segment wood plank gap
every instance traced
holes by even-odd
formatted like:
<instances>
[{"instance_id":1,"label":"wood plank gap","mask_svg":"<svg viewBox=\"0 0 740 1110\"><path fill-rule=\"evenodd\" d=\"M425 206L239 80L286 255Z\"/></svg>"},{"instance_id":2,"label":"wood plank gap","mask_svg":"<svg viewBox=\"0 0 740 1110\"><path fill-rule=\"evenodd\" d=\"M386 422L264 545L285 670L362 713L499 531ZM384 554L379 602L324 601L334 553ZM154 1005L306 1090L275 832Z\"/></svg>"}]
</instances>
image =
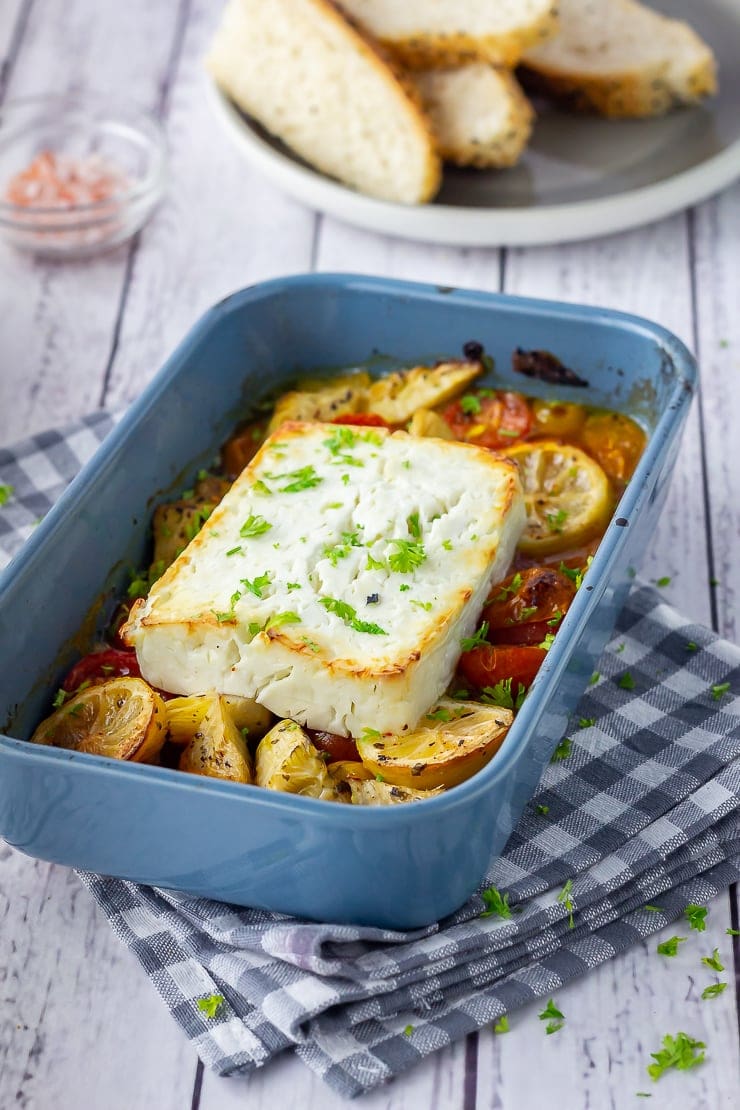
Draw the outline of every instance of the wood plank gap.
<instances>
[{"instance_id":1,"label":"wood plank gap","mask_svg":"<svg viewBox=\"0 0 740 1110\"><path fill-rule=\"evenodd\" d=\"M199 1057L196 1068L190 1110L199 1110L201 1099L201 1095L204 1071L204 1066L202 1061Z\"/></svg>"},{"instance_id":2,"label":"wood plank gap","mask_svg":"<svg viewBox=\"0 0 740 1110\"><path fill-rule=\"evenodd\" d=\"M0 67L0 104L3 103L11 75L15 66L28 25L34 0L26 0L17 17L10 43L8 52Z\"/></svg>"},{"instance_id":3,"label":"wood plank gap","mask_svg":"<svg viewBox=\"0 0 740 1110\"><path fill-rule=\"evenodd\" d=\"M465 1061L462 1110L476 1110L477 1098L477 1083L479 1036L478 1032L474 1032L467 1035L465 1043Z\"/></svg>"},{"instance_id":4,"label":"wood plank gap","mask_svg":"<svg viewBox=\"0 0 740 1110\"><path fill-rule=\"evenodd\" d=\"M700 379L696 397L699 417L698 423L701 458L701 483L705 517L707 560L709 575L709 599L712 630L719 634L720 626L715 582L716 578L716 569L710 500L709 482L707 464L705 416L703 402L703 393ZM687 211L687 243L689 259L689 274L692 338L696 357L700 364L701 344L699 329L699 311L696 268L697 264L696 247L696 214L693 208Z\"/></svg>"},{"instance_id":5,"label":"wood plank gap","mask_svg":"<svg viewBox=\"0 0 740 1110\"><path fill-rule=\"evenodd\" d=\"M499 293L505 293L507 263L508 259L508 247L504 246L500 248L499 259L499 274L498 289Z\"/></svg>"},{"instance_id":6,"label":"wood plank gap","mask_svg":"<svg viewBox=\"0 0 740 1110\"><path fill-rule=\"evenodd\" d=\"M324 218L322 213L316 212L314 219L314 224L311 245L309 266L310 272L316 272L318 263L321 235L323 228Z\"/></svg>"},{"instance_id":7,"label":"wood plank gap","mask_svg":"<svg viewBox=\"0 0 740 1110\"><path fill-rule=\"evenodd\" d=\"M180 0L170 52L160 86L159 96L153 113L160 122L166 117L169 106L170 97L182 54L188 22L190 17L192 0ZM140 232L134 237L127 253L122 283L112 336L111 345L102 380L98 401L98 408L103 408L110 383L114 362L118 351L124 314L126 309L133 273L134 265L140 244Z\"/></svg>"}]
</instances>

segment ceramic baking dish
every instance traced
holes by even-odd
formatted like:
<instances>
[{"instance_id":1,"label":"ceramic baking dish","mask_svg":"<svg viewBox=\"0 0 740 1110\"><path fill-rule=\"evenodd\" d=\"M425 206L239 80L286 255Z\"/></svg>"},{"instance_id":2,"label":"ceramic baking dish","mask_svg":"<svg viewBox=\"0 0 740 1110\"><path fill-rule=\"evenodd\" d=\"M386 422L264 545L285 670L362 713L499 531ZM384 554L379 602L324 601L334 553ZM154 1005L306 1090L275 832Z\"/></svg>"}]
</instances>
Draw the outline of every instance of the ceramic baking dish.
<instances>
[{"instance_id":1,"label":"ceramic baking dish","mask_svg":"<svg viewBox=\"0 0 740 1110\"><path fill-rule=\"evenodd\" d=\"M695 383L695 361L676 337L649 322L610 311L358 276L312 275L277 280L240 291L217 305L195 326L46 518L0 580L0 728L0 835L24 853L78 868L311 918L406 928L426 924L453 911L476 889L493 855L500 852L560 738L610 631L661 508ZM377 372L405 363L459 356L465 341L480 340L496 365L489 382L537 395L573 399L574 390L524 379L510 368L514 348L547 348L589 381L577 400L627 410L649 430L648 446L546 661L503 746L489 765L462 786L422 803L376 808L352 807L26 743L68 666L84 651L127 580L127 568L145 563L152 505L189 484L252 405L304 372L365 364Z\"/></svg>"}]
</instances>

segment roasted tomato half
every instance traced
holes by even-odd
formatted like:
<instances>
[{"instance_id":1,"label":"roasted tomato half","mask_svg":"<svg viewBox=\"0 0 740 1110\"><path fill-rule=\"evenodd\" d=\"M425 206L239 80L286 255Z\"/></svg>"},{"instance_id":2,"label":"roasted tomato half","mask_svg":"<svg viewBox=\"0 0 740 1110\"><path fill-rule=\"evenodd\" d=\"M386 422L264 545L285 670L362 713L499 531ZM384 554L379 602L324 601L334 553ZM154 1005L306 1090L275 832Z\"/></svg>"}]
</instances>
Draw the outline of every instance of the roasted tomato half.
<instances>
[{"instance_id":1,"label":"roasted tomato half","mask_svg":"<svg viewBox=\"0 0 740 1110\"><path fill-rule=\"evenodd\" d=\"M384 418L377 414L369 412L370 413L344 414L333 418L332 423L346 425L389 428L391 426Z\"/></svg>"},{"instance_id":2,"label":"roasted tomato half","mask_svg":"<svg viewBox=\"0 0 740 1110\"><path fill-rule=\"evenodd\" d=\"M446 407L442 414L456 439L493 449L505 449L528 435L532 422L532 414L526 399L521 394L507 391L494 393L468 393Z\"/></svg>"},{"instance_id":3,"label":"roasted tomato half","mask_svg":"<svg viewBox=\"0 0 740 1110\"><path fill-rule=\"evenodd\" d=\"M326 753L328 763L339 761L359 761L360 757L354 740L350 737L346 737L322 731L307 730L313 745L321 752Z\"/></svg>"},{"instance_id":4,"label":"roasted tomato half","mask_svg":"<svg viewBox=\"0 0 740 1110\"><path fill-rule=\"evenodd\" d=\"M514 573L494 588L483 612L483 619L489 626L489 638L499 644L537 645L543 642L548 633L555 633L576 594L575 583L566 575L553 567L543 566L528 568Z\"/></svg>"},{"instance_id":5,"label":"roasted tomato half","mask_svg":"<svg viewBox=\"0 0 740 1110\"><path fill-rule=\"evenodd\" d=\"M91 653L79 660L69 671L61 686L67 692L77 691L83 683L96 683L118 677L142 677L134 650L109 649Z\"/></svg>"},{"instance_id":6,"label":"roasted tomato half","mask_svg":"<svg viewBox=\"0 0 740 1110\"><path fill-rule=\"evenodd\" d=\"M486 687L494 687L500 682L510 679L512 688L517 689L520 684L527 690L533 681L547 653L544 648L533 646L502 646L485 644L472 649L461 656L458 667L466 682L480 690Z\"/></svg>"}]
</instances>

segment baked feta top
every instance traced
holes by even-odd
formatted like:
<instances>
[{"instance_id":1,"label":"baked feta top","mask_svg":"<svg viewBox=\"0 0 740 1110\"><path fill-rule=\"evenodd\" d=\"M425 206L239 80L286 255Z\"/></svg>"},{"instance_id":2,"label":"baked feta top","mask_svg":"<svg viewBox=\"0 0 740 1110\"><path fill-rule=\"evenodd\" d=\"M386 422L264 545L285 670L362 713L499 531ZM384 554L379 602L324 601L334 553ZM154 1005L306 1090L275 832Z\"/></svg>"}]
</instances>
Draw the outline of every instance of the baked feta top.
<instances>
[{"instance_id":1,"label":"baked feta top","mask_svg":"<svg viewBox=\"0 0 740 1110\"><path fill-rule=\"evenodd\" d=\"M187 548L133 609L125 630L147 682L176 694L195 694L210 690L253 697L277 714L318 729L358 736L367 728L397 732L412 727L449 684L461 650L460 640L472 634L491 584L505 576L526 519L517 466L491 452L470 445L372 428L298 422L285 424L268 439Z\"/></svg>"}]
</instances>

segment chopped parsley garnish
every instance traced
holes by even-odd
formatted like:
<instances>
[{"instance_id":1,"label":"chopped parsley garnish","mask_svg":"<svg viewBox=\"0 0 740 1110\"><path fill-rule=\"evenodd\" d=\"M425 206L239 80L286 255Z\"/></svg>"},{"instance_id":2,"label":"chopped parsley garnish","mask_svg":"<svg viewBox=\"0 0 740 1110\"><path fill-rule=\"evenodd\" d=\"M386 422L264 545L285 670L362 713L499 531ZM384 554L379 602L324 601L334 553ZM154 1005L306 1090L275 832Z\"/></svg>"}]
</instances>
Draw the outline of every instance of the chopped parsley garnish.
<instances>
[{"instance_id":1,"label":"chopped parsley garnish","mask_svg":"<svg viewBox=\"0 0 740 1110\"><path fill-rule=\"evenodd\" d=\"M723 993L727 986L727 982L718 982L709 986L708 986L702 991L701 998L704 1000L716 997Z\"/></svg>"},{"instance_id":2,"label":"chopped parsley garnish","mask_svg":"<svg viewBox=\"0 0 740 1110\"><path fill-rule=\"evenodd\" d=\"M232 548L226 552L226 556L229 557L242 553L243 549L240 545Z\"/></svg>"},{"instance_id":3,"label":"chopped parsley garnish","mask_svg":"<svg viewBox=\"0 0 740 1110\"><path fill-rule=\"evenodd\" d=\"M512 913L509 903L509 894L507 893L502 895L494 885L485 889L481 893L481 897L486 908L480 913L480 917L497 916L503 919L507 919L511 917Z\"/></svg>"},{"instance_id":4,"label":"chopped parsley garnish","mask_svg":"<svg viewBox=\"0 0 740 1110\"><path fill-rule=\"evenodd\" d=\"M366 569L369 570L385 570L385 565L383 561L375 559L369 552L367 556Z\"/></svg>"},{"instance_id":5,"label":"chopped parsley garnish","mask_svg":"<svg viewBox=\"0 0 740 1110\"><path fill-rule=\"evenodd\" d=\"M355 609L350 605L342 600L329 597L323 597L318 600L328 611L336 615L356 631L376 635L387 635L386 631L376 624L359 619Z\"/></svg>"},{"instance_id":6,"label":"chopped parsley garnish","mask_svg":"<svg viewBox=\"0 0 740 1110\"><path fill-rule=\"evenodd\" d=\"M596 684L599 680L601 676L599 672L594 672L589 680L588 685L591 686Z\"/></svg>"},{"instance_id":7,"label":"chopped parsley garnish","mask_svg":"<svg viewBox=\"0 0 740 1110\"><path fill-rule=\"evenodd\" d=\"M255 636L262 632L262 626L257 622L250 622L248 625L248 630L251 636Z\"/></svg>"},{"instance_id":8,"label":"chopped parsley garnish","mask_svg":"<svg viewBox=\"0 0 740 1110\"><path fill-rule=\"evenodd\" d=\"M648 912L662 912L661 907L656 906L652 904L645 904L642 909Z\"/></svg>"},{"instance_id":9,"label":"chopped parsley garnish","mask_svg":"<svg viewBox=\"0 0 740 1110\"><path fill-rule=\"evenodd\" d=\"M197 1000L197 1005L198 1009L205 1013L208 1018L215 1018L218 1012L225 1001L223 995L219 994L214 994Z\"/></svg>"},{"instance_id":10,"label":"chopped parsley garnish","mask_svg":"<svg viewBox=\"0 0 740 1110\"><path fill-rule=\"evenodd\" d=\"M561 508L555 513L548 513L546 516L547 523L550 531L560 535L563 532L565 523L569 514Z\"/></svg>"},{"instance_id":11,"label":"chopped parsley garnish","mask_svg":"<svg viewBox=\"0 0 740 1110\"><path fill-rule=\"evenodd\" d=\"M64 703L66 699L67 695L65 691L61 688L59 688L56 693L52 702L52 706L55 708L61 707Z\"/></svg>"},{"instance_id":12,"label":"chopped parsley garnish","mask_svg":"<svg viewBox=\"0 0 740 1110\"><path fill-rule=\"evenodd\" d=\"M684 915L688 921L691 929L698 931L706 931L706 925L705 921L708 911L708 907L692 903L685 906Z\"/></svg>"},{"instance_id":13,"label":"chopped parsley garnish","mask_svg":"<svg viewBox=\"0 0 740 1110\"><path fill-rule=\"evenodd\" d=\"M408 516L407 523L409 534L416 540L420 540L422 535L419 514L417 511Z\"/></svg>"},{"instance_id":14,"label":"chopped parsley garnish","mask_svg":"<svg viewBox=\"0 0 740 1110\"><path fill-rule=\"evenodd\" d=\"M547 1022L546 1029L546 1034L550 1035L560 1030L564 1024L564 1015L555 1005L554 1001L551 997L544 1009L538 1014L538 1018L542 1021Z\"/></svg>"},{"instance_id":15,"label":"chopped parsley garnish","mask_svg":"<svg viewBox=\"0 0 740 1110\"><path fill-rule=\"evenodd\" d=\"M701 963L713 970L720 972L725 969L719 958L719 952L717 948L714 948L712 956L705 956L701 958Z\"/></svg>"},{"instance_id":16,"label":"chopped parsley garnish","mask_svg":"<svg viewBox=\"0 0 740 1110\"><path fill-rule=\"evenodd\" d=\"M343 502L333 502L329 504L328 503L327 508L330 509L338 509L343 507Z\"/></svg>"},{"instance_id":17,"label":"chopped parsley garnish","mask_svg":"<svg viewBox=\"0 0 740 1110\"><path fill-rule=\"evenodd\" d=\"M6 505L15 492L13 486L9 484L0 484L0 507Z\"/></svg>"},{"instance_id":18,"label":"chopped parsley garnish","mask_svg":"<svg viewBox=\"0 0 740 1110\"><path fill-rule=\"evenodd\" d=\"M348 485L350 481L350 475L347 473L341 475L341 480L343 484Z\"/></svg>"},{"instance_id":19,"label":"chopped parsley garnish","mask_svg":"<svg viewBox=\"0 0 740 1110\"><path fill-rule=\"evenodd\" d=\"M714 700L720 700L730 689L730 683L728 682L712 685L712 696Z\"/></svg>"},{"instance_id":20,"label":"chopped parsley garnish","mask_svg":"<svg viewBox=\"0 0 740 1110\"><path fill-rule=\"evenodd\" d=\"M280 627L284 625L300 623L301 619L299 615L291 611L284 611L276 614L269 618L262 629L266 632L274 628Z\"/></svg>"},{"instance_id":21,"label":"chopped parsley garnish","mask_svg":"<svg viewBox=\"0 0 740 1110\"><path fill-rule=\"evenodd\" d=\"M461 397L460 404L462 412L468 415L472 415L480 413L482 407L479 398L473 394L466 394Z\"/></svg>"},{"instance_id":22,"label":"chopped parsley garnish","mask_svg":"<svg viewBox=\"0 0 740 1110\"><path fill-rule=\"evenodd\" d=\"M425 611L431 611L433 607L433 603L430 601L421 601L413 599L410 599L410 604L419 608Z\"/></svg>"},{"instance_id":23,"label":"chopped parsley garnish","mask_svg":"<svg viewBox=\"0 0 740 1110\"><path fill-rule=\"evenodd\" d=\"M621 689L628 690L633 690L636 684L634 679L630 672L625 672L618 681L618 685Z\"/></svg>"},{"instance_id":24,"label":"chopped parsley garnish","mask_svg":"<svg viewBox=\"0 0 740 1110\"><path fill-rule=\"evenodd\" d=\"M414 1031L414 1026L410 1023L405 1026L403 1032L404 1036L410 1037Z\"/></svg>"},{"instance_id":25,"label":"chopped parsley garnish","mask_svg":"<svg viewBox=\"0 0 740 1110\"><path fill-rule=\"evenodd\" d=\"M564 737L557 746L554 751L550 761L552 763L563 761L571 755L572 740L568 737Z\"/></svg>"},{"instance_id":26,"label":"chopped parsley garnish","mask_svg":"<svg viewBox=\"0 0 740 1110\"><path fill-rule=\"evenodd\" d=\"M190 520L185 524L184 533L188 541L192 541L201 529L212 513L212 507L208 506L204 506L194 512Z\"/></svg>"},{"instance_id":27,"label":"chopped parsley garnish","mask_svg":"<svg viewBox=\"0 0 740 1110\"><path fill-rule=\"evenodd\" d=\"M504 1014L493 1024L493 1032L496 1034L503 1034L510 1031L508 1016Z\"/></svg>"},{"instance_id":28,"label":"chopped parsley garnish","mask_svg":"<svg viewBox=\"0 0 740 1110\"><path fill-rule=\"evenodd\" d=\"M671 576L662 576L656 580L656 585L661 588L667 587L671 582Z\"/></svg>"},{"instance_id":29,"label":"chopped parsley garnish","mask_svg":"<svg viewBox=\"0 0 740 1110\"><path fill-rule=\"evenodd\" d=\"M449 710L448 710L443 707L439 707L434 712L426 713L426 719L445 723L448 722L452 719L452 715Z\"/></svg>"},{"instance_id":30,"label":"chopped parsley garnish","mask_svg":"<svg viewBox=\"0 0 740 1110\"><path fill-rule=\"evenodd\" d=\"M240 528L240 536L243 538L251 538L267 533L273 526L260 515L250 514L248 518Z\"/></svg>"},{"instance_id":31,"label":"chopped parsley garnish","mask_svg":"<svg viewBox=\"0 0 740 1110\"><path fill-rule=\"evenodd\" d=\"M626 646L625 643L622 643L615 648L615 653L620 653L624 652Z\"/></svg>"},{"instance_id":32,"label":"chopped parsley garnish","mask_svg":"<svg viewBox=\"0 0 740 1110\"><path fill-rule=\"evenodd\" d=\"M546 633L544 640L537 646L545 651L549 651L555 641L555 637L553 633Z\"/></svg>"},{"instance_id":33,"label":"chopped parsley garnish","mask_svg":"<svg viewBox=\"0 0 740 1110\"><path fill-rule=\"evenodd\" d=\"M288 582L286 584L288 592L292 592L296 590L301 588L301 583L297 582Z\"/></svg>"},{"instance_id":34,"label":"chopped parsley garnish","mask_svg":"<svg viewBox=\"0 0 740 1110\"><path fill-rule=\"evenodd\" d=\"M668 1069L687 1070L701 1064L705 1058L705 1043L695 1039L683 1032L678 1032L675 1037L666 1034L662 1041L663 1048L658 1053L651 1053L652 1058L655 1062L647 1066L647 1070L652 1079L658 1080Z\"/></svg>"},{"instance_id":35,"label":"chopped parsley garnish","mask_svg":"<svg viewBox=\"0 0 740 1110\"><path fill-rule=\"evenodd\" d=\"M312 652L317 653L320 649L319 645L306 636L301 637L302 640Z\"/></svg>"},{"instance_id":36,"label":"chopped parsley garnish","mask_svg":"<svg viewBox=\"0 0 740 1110\"><path fill-rule=\"evenodd\" d=\"M509 709L516 710L520 709L526 696L526 687L519 682L515 693L512 688L512 677L501 680L492 687L484 687L481 692L481 702Z\"/></svg>"},{"instance_id":37,"label":"chopped parsley garnish","mask_svg":"<svg viewBox=\"0 0 740 1110\"><path fill-rule=\"evenodd\" d=\"M358 547L363 546L357 531L349 532L345 530L342 534L342 543L331 546L325 546L323 553L329 560L333 566L336 566L339 560L348 557L351 547Z\"/></svg>"},{"instance_id":38,"label":"chopped parsley garnish","mask_svg":"<svg viewBox=\"0 0 740 1110\"><path fill-rule=\"evenodd\" d=\"M368 727L364 727L360 739L363 741L370 742L379 739L382 735L380 731L376 729Z\"/></svg>"},{"instance_id":39,"label":"chopped parsley garnish","mask_svg":"<svg viewBox=\"0 0 740 1110\"><path fill-rule=\"evenodd\" d=\"M399 592L407 592L409 591L411 587L406 583L402 583L399 587Z\"/></svg>"},{"instance_id":40,"label":"chopped parsley garnish","mask_svg":"<svg viewBox=\"0 0 740 1110\"><path fill-rule=\"evenodd\" d=\"M219 624L220 623L225 623L235 619L235 615L233 609L226 611L218 611L212 610L212 612Z\"/></svg>"},{"instance_id":41,"label":"chopped parsley garnish","mask_svg":"<svg viewBox=\"0 0 740 1110\"><path fill-rule=\"evenodd\" d=\"M568 879L557 897L557 901L564 906L569 915L568 922L569 928L574 928L573 902L571 898L572 884L572 879Z\"/></svg>"},{"instance_id":42,"label":"chopped parsley garnish","mask_svg":"<svg viewBox=\"0 0 740 1110\"><path fill-rule=\"evenodd\" d=\"M311 464L293 471L280 474L271 474L265 475L272 480L279 481L289 479L288 484L280 489L279 493L294 493L316 487L325 479L319 475Z\"/></svg>"},{"instance_id":43,"label":"chopped parsley garnish","mask_svg":"<svg viewBox=\"0 0 740 1110\"><path fill-rule=\"evenodd\" d=\"M258 494L264 496L271 496L273 492L261 479L257 479L253 484L253 490Z\"/></svg>"},{"instance_id":44,"label":"chopped parsley garnish","mask_svg":"<svg viewBox=\"0 0 740 1110\"><path fill-rule=\"evenodd\" d=\"M392 539L392 544L398 549L391 553L387 560L392 571L406 574L411 573L420 566L426 559L426 553L424 547L421 543L399 539Z\"/></svg>"},{"instance_id":45,"label":"chopped parsley garnish","mask_svg":"<svg viewBox=\"0 0 740 1110\"><path fill-rule=\"evenodd\" d=\"M573 581L577 590L581 587L584 572L583 568L578 569L567 567L564 562L561 561L558 570L572 581Z\"/></svg>"},{"instance_id":46,"label":"chopped parsley garnish","mask_svg":"<svg viewBox=\"0 0 740 1110\"><path fill-rule=\"evenodd\" d=\"M77 703L69 707L68 711L71 715L78 716L83 711L84 707L82 703Z\"/></svg>"},{"instance_id":47,"label":"chopped parsley garnish","mask_svg":"<svg viewBox=\"0 0 740 1110\"><path fill-rule=\"evenodd\" d=\"M449 551L453 550L453 545L451 540L446 539L442 541L442 546L445 550Z\"/></svg>"},{"instance_id":48,"label":"chopped parsley garnish","mask_svg":"<svg viewBox=\"0 0 740 1110\"><path fill-rule=\"evenodd\" d=\"M509 438L518 438L522 434L520 430L501 426L498 429L498 435L503 436Z\"/></svg>"},{"instance_id":49,"label":"chopped parsley garnish","mask_svg":"<svg viewBox=\"0 0 740 1110\"><path fill-rule=\"evenodd\" d=\"M493 598L494 601L504 601L510 596L516 593L522 585L522 578L521 573L517 572L513 577L509 586L502 586L497 594Z\"/></svg>"},{"instance_id":50,"label":"chopped parsley garnish","mask_svg":"<svg viewBox=\"0 0 740 1110\"><path fill-rule=\"evenodd\" d=\"M549 806L541 804L537 804L536 809L537 813L546 817L549 813Z\"/></svg>"},{"instance_id":51,"label":"chopped parsley garnish","mask_svg":"<svg viewBox=\"0 0 740 1110\"><path fill-rule=\"evenodd\" d=\"M142 598L146 597L155 581L163 574L165 569L163 560L159 560L146 571L136 572L131 572L131 580L127 590L127 596L130 598Z\"/></svg>"},{"instance_id":52,"label":"chopped parsley garnish","mask_svg":"<svg viewBox=\"0 0 740 1110\"><path fill-rule=\"evenodd\" d=\"M558 625L562 620L564 615L562 611L556 610L551 619L546 622L549 627L554 627Z\"/></svg>"},{"instance_id":53,"label":"chopped parsley garnish","mask_svg":"<svg viewBox=\"0 0 740 1110\"><path fill-rule=\"evenodd\" d=\"M538 611L536 606L529 606L522 609L519 614L519 619L522 621L526 621Z\"/></svg>"},{"instance_id":54,"label":"chopped parsley garnish","mask_svg":"<svg viewBox=\"0 0 740 1110\"><path fill-rule=\"evenodd\" d=\"M594 726L596 723L596 718L585 718L583 717L579 719L579 728L584 729Z\"/></svg>"},{"instance_id":55,"label":"chopped parsley garnish","mask_svg":"<svg viewBox=\"0 0 740 1110\"><path fill-rule=\"evenodd\" d=\"M272 579L270 573L266 571L261 575L257 576L252 580L245 578L240 580L247 590L261 600L263 596L263 590L268 587Z\"/></svg>"},{"instance_id":56,"label":"chopped parsley garnish","mask_svg":"<svg viewBox=\"0 0 740 1110\"><path fill-rule=\"evenodd\" d=\"M697 651L698 647L697 643L693 641L688 641L685 646L685 650L692 653Z\"/></svg>"},{"instance_id":57,"label":"chopped parsley garnish","mask_svg":"<svg viewBox=\"0 0 740 1110\"><path fill-rule=\"evenodd\" d=\"M477 647L485 644L489 628L489 623L484 620L472 637L465 637L460 640L460 644L462 653L468 652Z\"/></svg>"},{"instance_id":58,"label":"chopped parsley garnish","mask_svg":"<svg viewBox=\"0 0 740 1110\"><path fill-rule=\"evenodd\" d=\"M726 928L726 935L736 937L740 936L740 930L731 928Z\"/></svg>"},{"instance_id":59,"label":"chopped parsley garnish","mask_svg":"<svg viewBox=\"0 0 740 1110\"><path fill-rule=\"evenodd\" d=\"M678 952L678 947L680 943L684 943L687 939L677 936L673 936L664 942L657 944L657 952L662 955L668 957L675 957Z\"/></svg>"}]
</instances>

